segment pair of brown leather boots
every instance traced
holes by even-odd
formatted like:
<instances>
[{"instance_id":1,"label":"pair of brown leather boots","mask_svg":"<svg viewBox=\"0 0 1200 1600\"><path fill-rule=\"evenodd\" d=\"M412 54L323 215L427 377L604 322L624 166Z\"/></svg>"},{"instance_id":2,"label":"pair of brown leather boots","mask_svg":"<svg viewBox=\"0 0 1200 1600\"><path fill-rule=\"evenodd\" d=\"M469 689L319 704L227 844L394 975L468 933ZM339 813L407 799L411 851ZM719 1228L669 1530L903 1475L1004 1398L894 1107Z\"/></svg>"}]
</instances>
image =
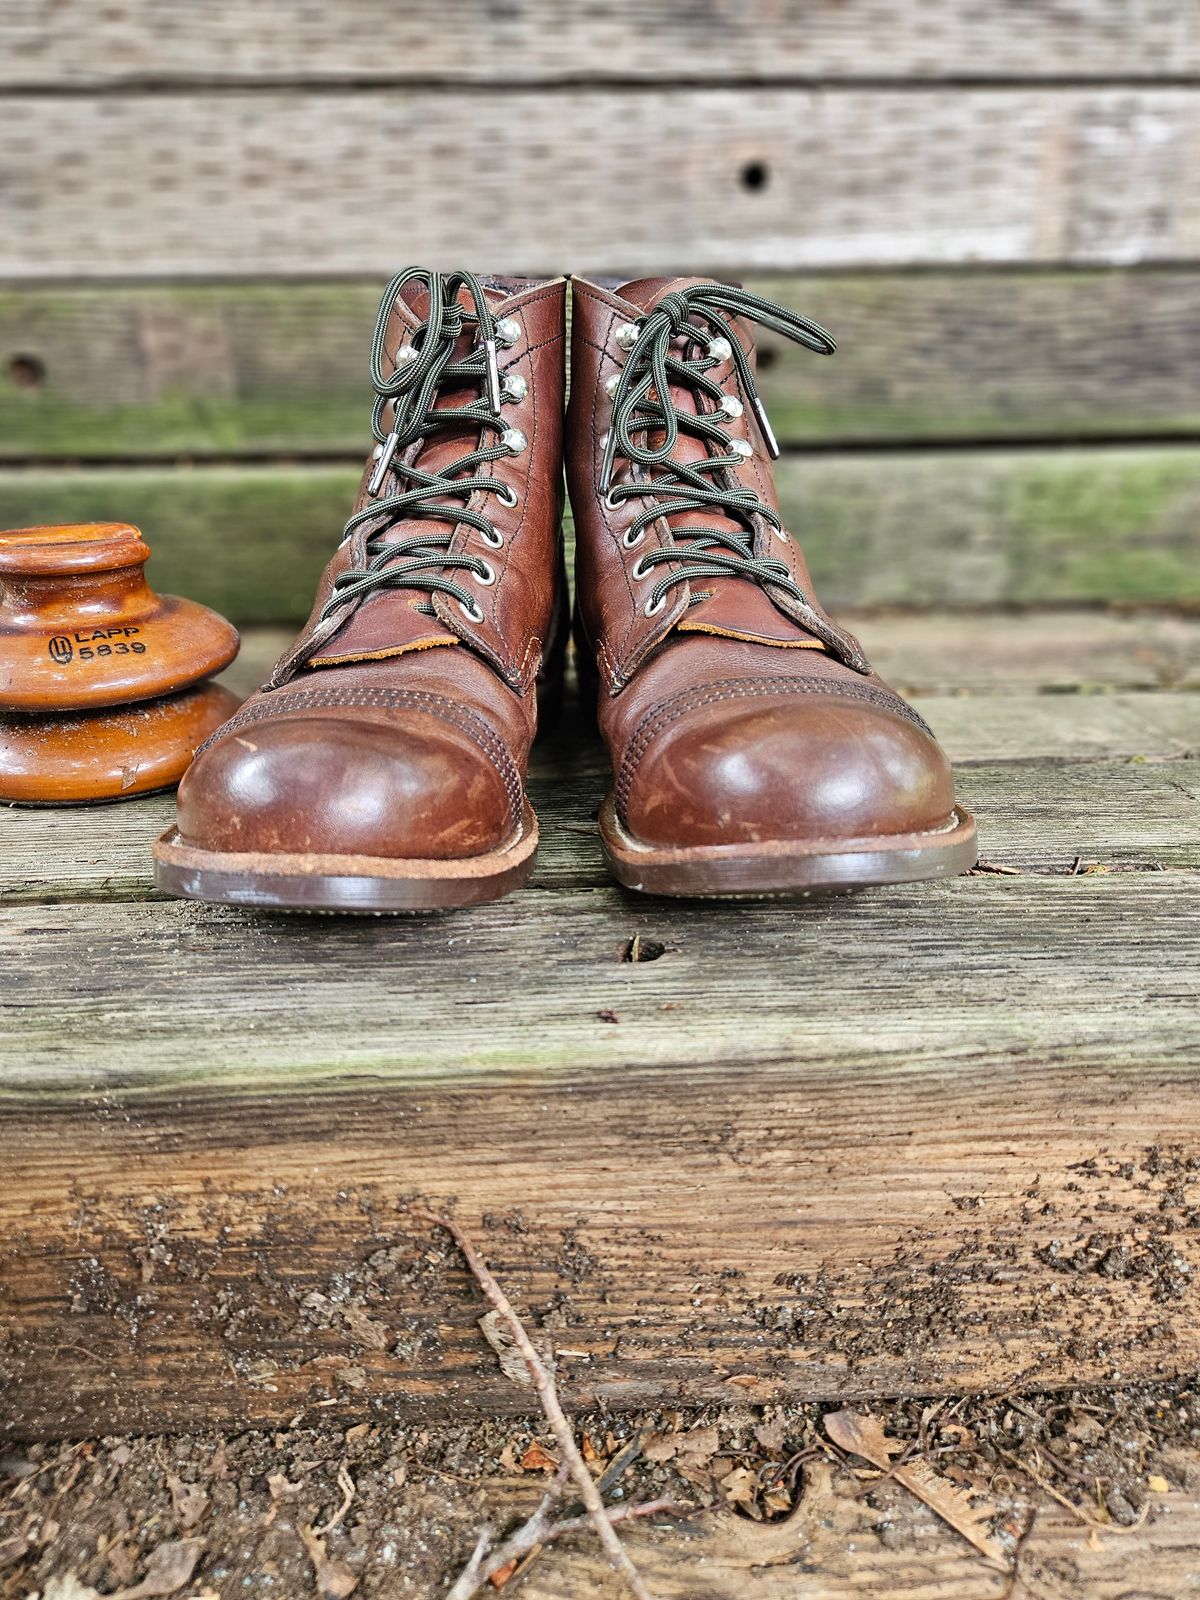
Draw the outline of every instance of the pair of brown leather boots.
<instances>
[{"instance_id":1,"label":"pair of brown leather boots","mask_svg":"<svg viewBox=\"0 0 1200 1600\"><path fill-rule=\"evenodd\" d=\"M974 822L955 802L949 764L921 717L874 675L858 644L817 605L802 553L779 513L770 460L778 452L755 382L754 325L763 325L820 353L834 348L826 332L790 310L733 286L690 278L637 280L617 289L573 280L569 402L564 427L566 280L516 280L408 269L387 287L371 351L376 440L345 535L324 573L310 621L264 685L202 749L180 787L178 824L155 847L159 885L189 898L311 910L402 911L451 907L492 899L520 886L530 872L539 833L523 784L540 694L560 690L571 617L560 533L564 460L576 531L576 634L579 662L613 760L614 785L599 814L602 847L619 882L655 894L707 896L791 894L958 874L976 861Z\"/></svg>"}]
</instances>

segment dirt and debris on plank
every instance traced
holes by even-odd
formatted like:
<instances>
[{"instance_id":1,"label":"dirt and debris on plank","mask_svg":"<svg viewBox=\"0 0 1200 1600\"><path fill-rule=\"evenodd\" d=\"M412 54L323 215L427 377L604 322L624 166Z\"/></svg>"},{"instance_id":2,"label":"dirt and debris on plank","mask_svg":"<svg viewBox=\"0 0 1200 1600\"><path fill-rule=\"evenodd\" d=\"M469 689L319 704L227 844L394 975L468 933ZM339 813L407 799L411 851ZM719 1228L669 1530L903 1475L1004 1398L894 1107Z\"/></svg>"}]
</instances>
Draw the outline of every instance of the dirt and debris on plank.
<instances>
[{"instance_id":1,"label":"dirt and debris on plank","mask_svg":"<svg viewBox=\"0 0 1200 1600\"><path fill-rule=\"evenodd\" d=\"M1175 1382L1129 1390L896 1403L851 1411L869 1420L867 1439L886 1439L887 1471L834 1442L851 1424L826 1421L842 1407L738 1407L612 1415L597 1410L572 1419L581 1452L598 1480L624 1454L612 1502L668 1499L687 1509L640 1526L634 1543L651 1588L666 1595L738 1595L736 1573L774 1573L782 1537L793 1541L788 1580L796 1596L850 1593L855 1573L913 1559L954 1562L964 1600L1003 1594L1005 1578L900 1480L895 1465L953 1486L989 1514L973 1528L1008 1559L1036 1572L1038 1539L1053 1526L1077 1549L1137 1577L1136 1553L1161 1525L1179 1542L1184 1507L1200 1498L1200 1384ZM280 1431L12 1445L0 1459L0 1595L6 1600L92 1600L93 1594L215 1600L251 1595L348 1596L394 1600L444 1595L485 1526L507 1532L532 1514L558 1467L558 1445L541 1418L437 1426L336 1422L317 1415ZM561 1542L523 1575L501 1575L500 1589L542 1597L570 1592L572 1564L595 1562L594 1541L583 1534ZM575 1593L620 1594L615 1573ZM1088 1593L1059 1577L1055 1600ZM1200 1572L1200 1549L1178 1554ZM1021 1551L1033 1510L1040 1518Z\"/></svg>"}]
</instances>

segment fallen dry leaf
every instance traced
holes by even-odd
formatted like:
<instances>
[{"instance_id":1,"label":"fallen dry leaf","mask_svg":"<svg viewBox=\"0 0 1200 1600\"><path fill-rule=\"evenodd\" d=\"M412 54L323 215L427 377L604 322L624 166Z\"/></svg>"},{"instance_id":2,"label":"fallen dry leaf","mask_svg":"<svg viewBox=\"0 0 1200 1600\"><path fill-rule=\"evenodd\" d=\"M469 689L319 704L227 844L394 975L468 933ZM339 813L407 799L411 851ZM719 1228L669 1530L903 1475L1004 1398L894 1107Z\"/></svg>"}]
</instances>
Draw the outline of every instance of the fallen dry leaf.
<instances>
[{"instance_id":1,"label":"fallen dry leaf","mask_svg":"<svg viewBox=\"0 0 1200 1600\"><path fill-rule=\"evenodd\" d=\"M303 1490L302 1482L291 1482L282 1471L268 1475L266 1480L269 1492L273 1501L298 1496Z\"/></svg>"},{"instance_id":2,"label":"fallen dry leaf","mask_svg":"<svg viewBox=\"0 0 1200 1600\"><path fill-rule=\"evenodd\" d=\"M516 1384L526 1387L531 1386L533 1381L525 1360L516 1346L511 1333L497 1311L493 1310L478 1319L478 1326L497 1357L502 1373Z\"/></svg>"},{"instance_id":3,"label":"fallen dry leaf","mask_svg":"<svg viewBox=\"0 0 1200 1600\"><path fill-rule=\"evenodd\" d=\"M751 1506L755 1497L756 1476L750 1469L744 1466L735 1468L719 1480L719 1489L722 1496L727 1502Z\"/></svg>"},{"instance_id":4,"label":"fallen dry leaf","mask_svg":"<svg viewBox=\"0 0 1200 1600\"><path fill-rule=\"evenodd\" d=\"M43 1600L101 1600L98 1591L91 1587L83 1584L72 1572L52 1577L48 1582L43 1592Z\"/></svg>"},{"instance_id":5,"label":"fallen dry leaf","mask_svg":"<svg viewBox=\"0 0 1200 1600\"><path fill-rule=\"evenodd\" d=\"M678 1436L660 1433L651 1435L645 1442L642 1448L644 1458L655 1463L664 1463L674 1458L679 1448Z\"/></svg>"},{"instance_id":6,"label":"fallen dry leaf","mask_svg":"<svg viewBox=\"0 0 1200 1600\"><path fill-rule=\"evenodd\" d=\"M201 1520L208 1505L209 1496L200 1484L185 1483L176 1475L171 1474L166 1478L175 1513L184 1532L189 1532Z\"/></svg>"},{"instance_id":7,"label":"fallen dry leaf","mask_svg":"<svg viewBox=\"0 0 1200 1600\"><path fill-rule=\"evenodd\" d=\"M162 1543L149 1555L145 1576L137 1585L117 1591L112 1600L156 1600L174 1594L189 1581L204 1548L204 1541L196 1537Z\"/></svg>"},{"instance_id":8,"label":"fallen dry leaf","mask_svg":"<svg viewBox=\"0 0 1200 1600\"><path fill-rule=\"evenodd\" d=\"M317 1536L310 1526L300 1526L298 1532L313 1565L318 1591L323 1600L345 1600L357 1587L358 1579L344 1563L327 1559L325 1541Z\"/></svg>"},{"instance_id":9,"label":"fallen dry leaf","mask_svg":"<svg viewBox=\"0 0 1200 1600\"><path fill-rule=\"evenodd\" d=\"M514 1558L490 1575L488 1581L494 1589L500 1589L507 1583L516 1571L518 1564L518 1558Z\"/></svg>"},{"instance_id":10,"label":"fallen dry leaf","mask_svg":"<svg viewBox=\"0 0 1200 1600\"><path fill-rule=\"evenodd\" d=\"M545 1451L535 1440L520 1458L520 1467L525 1471L553 1470L557 1468L558 1462Z\"/></svg>"},{"instance_id":11,"label":"fallen dry leaf","mask_svg":"<svg viewBox=\"0 0 1200 1600\"><path fill-rule=\"evenodd\" d=\"M679 1438L677 1456L692 1466L699 1466L707 1464L719 1449L719 1435L716 1427L702 1427L691 1430Z\"/></svg>"},{"instance_id":12,"label":"fallen dry leaf","mask_svg":"<svg viewBox=\"0 0 1200 1600\"><path fill-rule=\"evenodd\" d=\"M900 1442L888 1437L878 1419L843 1410L825 1416L825 1432L836 1446L863 1458L890 1476L922 1501L965 1539L998 1570L1009 1572L1009 1563L1003 1546L986 1528L999 1509L939 1475L920 1457L904 1465L893 1465L893 1458L905 1448Z\"/></svg>"}]
</instances>

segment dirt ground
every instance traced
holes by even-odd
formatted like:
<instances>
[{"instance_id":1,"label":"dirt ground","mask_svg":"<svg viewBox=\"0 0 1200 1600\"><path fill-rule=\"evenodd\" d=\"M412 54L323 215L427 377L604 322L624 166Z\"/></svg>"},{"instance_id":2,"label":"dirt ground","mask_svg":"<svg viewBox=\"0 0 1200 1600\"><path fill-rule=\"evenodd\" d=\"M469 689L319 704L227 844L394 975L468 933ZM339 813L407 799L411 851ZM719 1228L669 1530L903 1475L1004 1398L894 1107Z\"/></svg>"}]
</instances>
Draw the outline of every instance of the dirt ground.
<instances>
[{"instance_id":1,"label":"dirt ground","mask_svg":"<svg viewBox=\"0 0 1200 1600\"><path fill-rule=\"evenodd\" d=\"M334 1423L236 1436L133 1437L9 1447L0 1460L0 1597L88 1600L96 1594L128 1597L360 1596L366 1600L442 1595L465 1563L483 1526L505 1532L532 1512L557 1461L553 1436L535 1419L444 1427ZM1020 1555L1037 1505L1076 1524L1083 1540L1151 1526L1173 1493L1200 1491L1200 1384L1176 1382L1129 1390L896 1403L871 1413L903 1448L886 1474L831 1442L828 1407L755 1408L577 1417L576 1434L597 1478L620 1456L619 1477L606 1488L610 1505L668 1497L678 1508L655 1516L637 1536L688 1569L689 1537L715 1518L739 1517L750 1551L821 1485L855 1507L855 1537L869 1565L884 1559L930 1521L930 1508L902 1479L905 1466L928 1468L926 1480L976 1494L982 1533L999 1547L1009 1568L1008 1594L1043 1592L1021 1588ZM509 1593L620 1594L619 1579L601 1575L599 1587L571 1587L572 1559L595 1539L577 1533L502 1585ZM985 1573L987 1560L940 1520L938 1530ZM725 1594L699 1576L676 1593ZM538 1584L552 1564L562 1587L545 1591ZM1004 1595L1000 1575L981 1593ZM803 1568L819 1584L819 1561Z\"/></svg>"}]
</instances>

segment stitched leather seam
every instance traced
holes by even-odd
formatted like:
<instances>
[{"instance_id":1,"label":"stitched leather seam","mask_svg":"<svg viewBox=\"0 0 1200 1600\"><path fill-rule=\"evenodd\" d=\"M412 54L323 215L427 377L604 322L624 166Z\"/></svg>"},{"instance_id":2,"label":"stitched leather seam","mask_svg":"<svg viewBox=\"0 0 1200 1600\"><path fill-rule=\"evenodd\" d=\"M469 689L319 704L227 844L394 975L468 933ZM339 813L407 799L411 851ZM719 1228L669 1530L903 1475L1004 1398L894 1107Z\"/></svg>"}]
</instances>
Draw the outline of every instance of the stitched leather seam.
<instances>
[{"instance_id":1,"label":"stitched leather seam","mask_svg":"<svg viewBox=\"0 0 1200 1600\"><path fill-rule=\"evenodd\" d=\"M624 814L636 769L654 737L682 714L710 704L758 696L777 697L793 694L823 695L868 703L901 716L932 736L932 732L917 712L896 695L868 684L848 683L841 685L821 677L787 679L751 678L725 680L707 687L686 690L650 708L637 725L623 758L615 787L615 797L620 814Z\"/></svg>"},{"instance_id":2,"label":"stitched leather seam","mask_svg":"<svg viewBox=\"0 0 1200 1600\"><path fill-rule=\"evenodd\" d=\"M518 770L501 738L481 717L447 697L424 691L378 688L309 689L289 693L277 690L269 700L257 701L241 709L197 750L196 759L222 738L267 718L294 712L346 707L422 710L455 726L477 744L501 777L513 816L518 817L521 811L522 785Z\"/></svg>"}]
</instances>

